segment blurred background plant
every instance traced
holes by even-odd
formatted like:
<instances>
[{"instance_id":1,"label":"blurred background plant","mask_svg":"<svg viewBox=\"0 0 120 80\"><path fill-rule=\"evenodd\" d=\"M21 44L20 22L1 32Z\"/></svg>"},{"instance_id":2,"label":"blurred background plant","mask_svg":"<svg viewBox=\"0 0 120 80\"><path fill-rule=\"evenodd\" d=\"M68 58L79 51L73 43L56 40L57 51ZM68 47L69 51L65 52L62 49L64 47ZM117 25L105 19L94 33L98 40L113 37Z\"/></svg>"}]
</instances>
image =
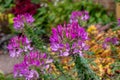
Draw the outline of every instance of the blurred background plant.
<instances>
[{"instance_id":1,"label":"blurred background plant","mask_svg":"<svg viewBox=\"0 0 120 80\"><path fill-rule=\"evenodd\" d=\"M13 20L13 15L12 14L4 13L0 13L0 50L3 50L4 53L7 53L6 46L8 40L12 37L14 32L15 32L12 26L13 22L12 18Z\"/></svg>"},{"instance_id":2,"label":"blurred background plant","mask_svg":"<svg viewBox=\"0 0 120 80\"><path fill-rule=\"evenodd\" d=\"M90 15L90 19L87 23L89 24L87 25L91 24L100 23L104 25L111 22L115 21L115 16L111 13L108 14L105 8L101 5L96 3L96 5L94 2L90 1L83 0L81 1L77 0L77 2L76 2L73 0L60 0L59 2L59 0L55 2L53 1L52 3L52 0L50 1L45 0L47 1L45 1L43 0L43 4L45 4L38 9L38 13L35 15L36 21L35 25L39 28L37 30L36 28L36 33L41 34L41 33L49 36L49 34L51 30L51 28L56 26L57 24L61 24L65 23L64 21L68 22L68 21L70 17L71 12L73 11L77 11L86 10L88 11Z\"/></svg>"},{"instance_id":3,"label":"blurred background plant","mask_svg":"<svg viewBox=\"0 0 120 80\"><path fill-rule=\"evenodd\" d=\"M120 2L120 0L115 0L115 2Z\"/></svg>"},{"instance_id":4,"label":"blurred background plant","mask_svg":"<svg viewBox=\"0 0 120 80\"><path fill-rule=\"evenodd\" d=\"M13 76L14 75L9 74L5 75L1 73L0 74L0 80L15 80ZM18 78L20 79L16 79L18 80L22 80L22 78Z\"/></svg>"},{"instance_id":5,"label":"blurred background plant","mask_svg":"<svg viewBox=\"0 0 120 80\"><path fill-rule=\"evenodd\" d=\"M32 15L35 15L36 13L37 8L41 7L40 6L39 2L38 4L36 4L31 2L31 0L23 0L25 1L19 0L15 0L14 4L15 2L15 4L12 8L12 13L16 16L22 14L28 13ZM22 6L21 7L21 5L22 5Z\"/></svg>"},{"instance_id":6,"label":"blurred background plant","mask_svg":"<svg viewBox=\"0 0 120 80\"><path fill-rule=\"evenodd\" d=\"M68 22L70 17L70 15L72 11L76 11L87 10L89 12L90 18L87 22L89 24L87 25L100 23L104 25L111 22L115 21L115 16L111 13L108 14L106 10L102 5L95 3L91 0L86 2L86 0L77 0L77 2L74 0L55 0L57 1L51 0L27 0L23 1L19 0L1 0L1 6L0 4L1 9L3 9L2 12L6 12L6 10L7 10L16 16L18 14L22 14L27 12L32 14L36 20L34 25L37 26L35 30L36 34L40 35L44 40L47 40L49 35L50 35L51 31L51 28L56 26L57 24L61 24L65 23L64 21ZM5 6L5 2L7 6L4 8L1 7L4 7ZM45 41L47 42L49 41Z\"/></svg>"},{"instance_id":7,"label":"blurred background plant","mask_svg":"<svg viewBox=\"0 0 120 80\"><path fill-rule=\"evenodd\" d=\"M10 9L13 5L13 0L0 0L0 12L4 12Z\"/></svg>"},{"instance_id":8,"label":"blurred background plant","mask_svg":"<svg viewBox=\"0 0 120 80\"><path fill-rule=\"evenodd\" d=\"M10 14L10 10L13 5L13 2L15 1L11 0L0 0L0 50L3 50L3 53L6 53L6 47L7 41L11 38L11 34L15 31L14 30L12 26L13 22L12 18L13 20L13 14Z\"/></svg>"}]
</instances>

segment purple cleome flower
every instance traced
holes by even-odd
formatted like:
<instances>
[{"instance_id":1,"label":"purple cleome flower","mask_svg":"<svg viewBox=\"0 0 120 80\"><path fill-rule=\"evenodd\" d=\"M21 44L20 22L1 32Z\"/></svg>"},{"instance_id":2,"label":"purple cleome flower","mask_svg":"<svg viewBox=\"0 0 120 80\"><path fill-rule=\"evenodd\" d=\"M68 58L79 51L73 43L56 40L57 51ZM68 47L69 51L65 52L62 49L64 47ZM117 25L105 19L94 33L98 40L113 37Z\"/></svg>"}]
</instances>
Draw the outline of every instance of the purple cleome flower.
<instances>
[{"instance_id":1,"label":"purple cleome flower","mask_svg":"<svg viewBox=\"0 0 120 80\"><path fill-rule=\"evenodd\" d=\"M103 43L103 48L107 49L105 48L110 44L114 45L118 45L119 43L118 38L114 37L110 38L111 37L107 37L107 39L106 37Z\"/></svg>"},{"instance_id":2,"label":"purple cleome flower","mask_svg":"<svg viewBox=\"0 0 120 80\"><path fill-rule=\"evenodd\" d=\"M42 54L36 51L37 52L30 52L27 56L26 54L24 58L24 62L26 62L30 67L31 65L38 66L42 65L46 62L44 61L47 57L48 56L44 53L42 53Z\"/></svg>"},{"instance_id":3,"label":"purple cleome flower","mask_svg":"<svg viewBox=\"0 0 120 80\"><path fill-rule=\"evenodd\" d=\"M89 13L87 11L83 11L83 16L82 14L81 20L86 21L90 18Z\"/></svg>"},{"instance_id":4,"label":"purple cleome flower","mask_svg":"<svg viewBox=\"0 0 120 80\"><path fill-rule=\"evenodd\" d=\"M27 13L22 15L16 15L18 16L13 19L14 23L14 28L17 30L22 30L24 28L25 24L29 25L33 23L34 22L34 18L31 16L33 15L31 15Z\"/></svg>"},{"instance_id":5,"label":"purple cleome flower","mask_svg":"<svg viewBox=\"0 0 120 80\"><path fill-rule=\"evenodd\" d=\"M75 22L78 23L80 21L78 20L86 21L90 18L89 13L86 11L74 11L71 13L70 22L71 23Z\"/></svg>"},{"instance_id":6,"label":"purple cleome flower","mask_svg":"<svg viewBox=\"0 0 120 80\"><path fill-rule=\"evenodd\" d=\"M78 22L79 18L82 16L82 12L80 11L73 11L70 18L70 23L74 22Z\"/></svg>"},{"instance_id":7,"label":"purple cleome flower","mask_svg":"<svg viewBox=\"0 0 120 80\"><path fill-rule=\"evenodd\" d=\"M112 38L108 37L105 39L106 44L107 43L112 43L113 45L117 45L119 43L117 38L115 37Z\"/></svg>"},{"instance_id":8,"label":"purple cleome flower","mask_svg":"<svg viewBox=\"0 0 120 80\"><path fill-rule=\"evenodd\" d=\"M11 57L17 57L21 55L23 53L27 53L27 52L32 50L33 48L31 46L30 42L27 38L26 36L16 36L12 38L11 39L7 47L9 51Z\"/></svg>"},{"instance_id":9,"label":"purple cleome flower","mask_svg":"<svg viewBox=\"0 0 120 80\"><path fill-rule=\"evenodd\" d=\"M40 68L40 70L44 72L44 69L49 68L49 64L52 63L53 60L52 59L48 59L46 54L44 53L40 53L37 51L32 52L34 51L30 52L30 53L25 55L24 58L24 60L20 63L15 65L14 68L14 77L23 77L27 80L37 80L35 79L39 77L38 73L35 69L37 68L35 67Z\"/></svg>"},{"instance_id":10,"label":"purple cleome flower","mask_svg":"<svg viewBox=\"0 0 120 80\"><path fill-rule=\"evenodd\" d=\"M63 25L58 25L57 28L53 28L52 30L52 34L50 38L51 46L52 51L57 52L58 52L60 56L67 56L73 54L79 53L81 55L83 51L88 49L88 47L85 42L87 39L88 41L88 36L84 29L85 28L80 27L78 23L69 23L71 24L67 24L62 26Z\"/></svg>"},{"instance_id":11,"label":"purple cleome flower","mask_svg":"<svg viewBox=\"0 0 120 80\"><path fill-rule=\"evenodd\" d=\"M22 62L22 63L14 65L14 75L15 79L17 77L23 77L27 80L30 80L34 78L38 78L39 76L38 72L36 70L30 69L28 65L24 62Z\"/></svg>"}]
</instances>

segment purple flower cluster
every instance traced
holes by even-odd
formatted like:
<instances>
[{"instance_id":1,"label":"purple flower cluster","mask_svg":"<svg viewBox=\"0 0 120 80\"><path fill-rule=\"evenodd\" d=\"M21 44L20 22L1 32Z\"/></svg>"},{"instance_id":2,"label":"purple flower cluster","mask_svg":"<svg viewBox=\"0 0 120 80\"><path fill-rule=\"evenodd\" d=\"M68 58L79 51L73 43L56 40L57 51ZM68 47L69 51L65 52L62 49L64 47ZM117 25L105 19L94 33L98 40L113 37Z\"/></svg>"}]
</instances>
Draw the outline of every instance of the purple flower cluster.
<instances>
[{"instance_id":1,"label":"purple flower cluster","mask_svg":"<svg viewBox=\"0 0 120 80\"><path fill-rule=\"evenodd\" d=\"M44 61L47 57L48 56L44 53L40 53L36 51L37 52L31 52L27 55L25 55L24 60L25 63L27 63L27 65L32 66L30 65L38 66L42 65L46 62Z\"/></svg>"},{"instance_id":2,"label":"purple flower cluster","mask_svg":"<svg viewBox=\"0 0 120 80\"><path fill-rule=\"evenodd\" d=\"M7 47L9 51L11 57L17 57L21 55L23 53L25 53L32 50L33 48L31 46L30 42L26 36L16 36L12 38L11 39L9 42L8 46Z\"/></svg>"},{"instance_id":3,"label":"purple flower cluster","mask_svg":"<svg viewBox=\"0 0 120 80\"><path fill-rule=\"evenodd\" d=\"M112 38L108 37L105 39L106 44L107 43L111 43L115 45L117 45L119 43L117 38L115 37Z\"/></svg>"},{"instance_id":4,"label":"purple flower cluster","mask_svg":"<svg viewBox=\"0 0 120 80\"><path fill-rule=\"evenodd\" d=\"M25 55L23 62L20 63L15 65L14 68L14 77L23 77L27 80L32 80L30 79L34 80L39 77L39 75L37 71L34 69L37 67L41 69L41 70L45 68L46 68L46 63L48 66L50 62L51 64L52 61L48 59L46 54L44 53L40 53L37 51L33 51L35 52L30 52L29 54ZM49 60L49 63L48 62Z\"/></svg>"},{"instance_id":5,"label":"purple flower cluster","mask_svg":"<svg viewBox=\"0 0 120 80\"><path fill-rule=\"evenodd\" d=\"M73 11L70 18L70 23L77 22L78 23L80 21L87 21L90 17L88 12L86 11Z\"/></svg>"},{"instance_id":6,"label":"purple flower cluster","mask_svg":"<svg viewBox=\"0 0 120 80\"><path fill-rule=\"evenodd\" d=\"M88 49L88 47L85 42L87 39L88 41L88 37L87 32L85 32L84 28L80 27L78 23L69 23L71 24L67 24L62 26L63 25L58 25L57 28L53 28L52 30L52 34L50 38L51 45L51 49L55 52L58 52L60 56L66 56L71 55L77 53L79 53L81 55L83 51Z\"/></svg>"},{"instance_id":7,"label":"purple flower cluster","mask_svg":"<svg viewBox=\"0 0 120 80\"><path fill-rule=\"evenodd\" d=\"M13 19L14 23L14 28L17 30L22 30L26 23L27 26L29 23L29 25L33 23L34 22L34 18L32 17L33 16L27 13L26 14L20 15L18 15Z\"/></svg>"},{"instance_id":8,"label":"purple flower cluster","mask_svg":"<svg viewBox=\"0 0 120 80\"><path fill-rule=\"evenodd\" d=\"M118 45L119 43L118 38L114 37L110 38L111 37L107 37L107 39L106 37L103 43L103 48L105 48L110 44L114 45Z\"/></svg>"},{"instance_id":9,"label":"purple flower cluster","mask_svg":"<svg viewBox=\"0 0 120 80\"><path fill-rule=\"evenodd\" d=\"M32 69L29 68L25 62L24 62L14 65L14 75L15 79L17 77L25 77L26 80L30 80L34 78L38 78L39 76L38 72L36 70Z\"/></svg>"}]
</instances>

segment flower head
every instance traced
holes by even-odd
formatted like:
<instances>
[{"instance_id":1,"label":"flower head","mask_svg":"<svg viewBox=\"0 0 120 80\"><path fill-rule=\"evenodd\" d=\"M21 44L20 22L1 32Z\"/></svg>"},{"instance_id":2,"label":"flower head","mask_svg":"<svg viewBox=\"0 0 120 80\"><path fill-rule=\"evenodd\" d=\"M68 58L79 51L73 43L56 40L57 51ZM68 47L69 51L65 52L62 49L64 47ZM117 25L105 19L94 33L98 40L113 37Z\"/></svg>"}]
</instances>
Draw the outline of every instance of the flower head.
<instances>
[{"instance_id":1,"label":"flower head","mask_svg":"<svg viewBox=\"0 0 120 80\"><path fill-rule=\"evenodd\" d=\"M33 65L31 66L35 65L33 66L39 66L44 64L45 62L46 57L47 59L47 55L44 53L40 53L36 51L34 53L33 51L29 53L30 54L25 55L24 60L24 62L28 64L29 66Z\"/></svg>"},{"instance_id":2,"label":"flower head","mask_svg":"<svg viewBox=\"0 0 120 80\"><path fill-rule=\"evenodd\" d=\"M96 26L94 25L90 25L87 30L88 33L91 34L96 34L98 31Z\"/></svg>"},{"instance_id":3,"label":"flower head","mask_svg":"<svg viewBox=\"0 0 120 80\"><path fill-rule=\"evenodd\" d=\"M78 22L79 18L82 16L82 12L78 11L73 11L70 18L70 23L74 22Z\"/></svg>"},{"instance_id":4,"label":"flower head","mask_svg":"<svg viewBox=\"0 0 120 80\"><path fill-rule=\"evenodd\" d=\"M90 17L88 12L86 11L74 11L71 13L70 22L70 23L75 22L79 23L77 22L81 21L87 21L89 18Z\"/></svg>"},{"instance_id":5,"label":"flower head","mask_svg":"<svg viewBox=\"0 0 120 80\"><path fill-rule=\"evenodd\" d=\"M41 72L43 72L44 74L45 70L45 69L49 68L49 64L52 63L53 60L48 58L46 54L44 53L40 53L37 51L31 51L30 53L25 55L24 58L24 60L20 63L15 65L14 68L14 77L23 77L27 80L32 80L30 79L35 80L37 80L35 79L39 77L37 70L36 72L36 68L40 68Z\"/></svg>"},{"instance_id":6,"label":"flower head","mask_svg":"<svg viewBox=\"0 0 120 80\"><path fill-rule=\"evenodd\" d=\"M105 48L110 44L114 45L118 45L119 43L118 38L114 37L110 38L112 37L109 37L105 38L105 39L103 43L103 48Z\"/></svg>"},{"instance_id":7,"label":"flower head","mask_svg":"<svg viewBox=\"0 0 120 80\"><path fill-rule=\"evenodd\" d=\"M28 25L33 23L34 22L34 18L32 17L33 16L27 13L26 14L20 15L18 15L13 19L14 23L14 28L17 30L22 30L24 27L26 23Z\"/></svg>"},{"instance_id":8,"label":"flower head","mask_svg":"<svg viewBox=\"0 0 120 80\"><path fill-rule=\"evenodd\" d=\"M26 66L28 65L24 62L23 62L19 64L16 64L14 67L14 75L15 79L17 77L23 77L27 80L29 80L34 79L39 77L39 75L37 71L29 68L29 66Z\"/></svg>"},{"instance_id":9,"label":"flower head","mask_svg":"<svg viewBox=\"0 0 120 80\"><path fill-rule=\"evenodd\" d=\"M117 38L115 37L112 38L108 37L105 39L106 44L107 43L112 43L113 45L117 45L119 43Z\"/></svg>"},{"instance_id":10,"label":"flower head","mask_svg":"<svg viewBox=\"0 0 120 80\"><path fill-rule=\"evenodd\" d=\"M30 44L30 42L26 36L16 36L12 38L11 39L7 47L9 51L11 57L16 57L20 56L23 52L25 53L32 50L33 49Z\"/></svg>"},{"instance_id":11,"label":"flower head","mask_svg":"<svg viewBox=\"0 0 120 80\"><path fill-rule=\"evenodd\" d=\"M82 14L81 20L86 21L90 18L89 13L87 11L83 11L83 16Z\"/></svg>"},{"instance_id":12,"label":"flower head","mask_svg":"<svg viewBox=\"0 0 120 80\"><path fill-rule=\"evenodd\" d=\"M51 45L51 49L56 52L60 52L58 53L62 56L67 56L74 53L80 53L80 55L82 51L86 49L87 49L87 47L85 43L86 40L88 40L88 36L85 30L83 29L85 28L80 27L78 23L69 23L71 24L67 24L63 26L62 25L58 25L57 28L53 28L52 30L52 34L50 38ZM71 54L71 48L73 52Z\"/></svg>"}]
</instances>

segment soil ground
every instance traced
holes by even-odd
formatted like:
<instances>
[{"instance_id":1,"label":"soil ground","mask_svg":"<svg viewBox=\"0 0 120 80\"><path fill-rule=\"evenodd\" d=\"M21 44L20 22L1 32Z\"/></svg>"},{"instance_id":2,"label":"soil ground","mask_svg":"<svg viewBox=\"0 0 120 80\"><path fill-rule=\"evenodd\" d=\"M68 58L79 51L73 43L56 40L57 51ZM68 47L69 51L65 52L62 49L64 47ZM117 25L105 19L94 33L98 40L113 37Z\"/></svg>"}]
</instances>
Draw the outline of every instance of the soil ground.
<instances>
[{"instance_id":1,"label":"soil ground","mask_svg":"<svg viewBox=\"0 0 120 80\"><path fill-rule=\"evenodd\" d=\"M4 73L2 74L7 74L12 73L14 64L19 63L22 61L22 57L17 58L13 58L11 57L7 54L1 54L0 57L0 72Z\"/></svg>"}]
</instances>

